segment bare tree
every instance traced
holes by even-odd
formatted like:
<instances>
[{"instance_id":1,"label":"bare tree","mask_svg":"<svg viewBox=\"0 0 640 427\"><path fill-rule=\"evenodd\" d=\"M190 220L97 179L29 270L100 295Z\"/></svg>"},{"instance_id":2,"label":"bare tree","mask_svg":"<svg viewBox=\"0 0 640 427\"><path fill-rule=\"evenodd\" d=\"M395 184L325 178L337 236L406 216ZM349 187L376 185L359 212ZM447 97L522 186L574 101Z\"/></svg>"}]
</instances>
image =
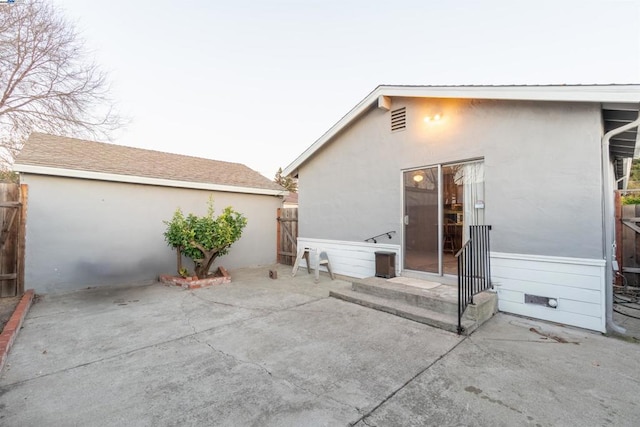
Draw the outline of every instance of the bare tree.
<instances>
[{"instance_id":1,"label":"bare tree","mask_svg":"<svg viewBox=\"0 0 640 427\"><path fill-rule=\"evenodd\" d=\"M5 166L10 164L28 136L34 130L56 134L102 138L123 124L122 119L114 112L112 103L108 95L108 87L105 74L92 61L88 61L84 44L73 27L54 6L41 0L23 0L19 2L0 5L0 160Z\"/></svg>"}]
</instances>

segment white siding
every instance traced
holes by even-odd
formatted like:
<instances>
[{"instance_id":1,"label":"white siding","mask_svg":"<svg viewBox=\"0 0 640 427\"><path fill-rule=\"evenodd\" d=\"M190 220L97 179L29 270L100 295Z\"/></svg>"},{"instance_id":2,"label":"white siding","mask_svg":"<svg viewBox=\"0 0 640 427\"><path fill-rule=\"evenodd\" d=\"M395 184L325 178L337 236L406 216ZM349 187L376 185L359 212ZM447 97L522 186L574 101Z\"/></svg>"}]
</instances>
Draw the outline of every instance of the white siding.
<instances>
[{"instance_id":1,"label":"white siding","mask_svg":"<svg viewBox=\"0 0 640 427\"><path fill-rule=\"evenodd\" d=\"M606 332L605 299L605 261L598 259L588 259L511 254L491 252L492 281L496 287L499 299L499 310L512 313L571 325L602 332ZM557 299L558 303L557 309L540 305L525 303L524 294L529 294Z\"/></svg>"},{"instance_id":2,"label":"white siding","mask_svg":"<svg viewBox=\"0 0 640 427\"><path fill-rule=\"evenodd\" d=\"M375 251L384 251L396 253L396 275L399 275L399 266L401 265L400 252L400 246L389 244L377 244L365 242L342 241L318 239L298 237L298 248L307 247L324 251L327 253L332 269L334 273L357 278L371 277L375 275ZM307 266L303 259L301 266ZM320 270L326 271L324 267ZM310 262L313 264L313 257Z\"/></svg>"}]
</instances>

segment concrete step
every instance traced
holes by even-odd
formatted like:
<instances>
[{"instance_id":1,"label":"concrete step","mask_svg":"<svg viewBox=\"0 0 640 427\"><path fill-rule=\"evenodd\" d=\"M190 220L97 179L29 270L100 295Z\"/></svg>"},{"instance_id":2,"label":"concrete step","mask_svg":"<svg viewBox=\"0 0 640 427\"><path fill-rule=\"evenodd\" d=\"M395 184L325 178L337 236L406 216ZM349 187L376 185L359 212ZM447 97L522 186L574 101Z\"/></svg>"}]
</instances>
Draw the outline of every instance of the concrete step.
<instances>
[{"instance_id":1,"label":"concrete step","mask_svg":"<svg viewBox=\"0 0 640 427\"><path fill-rule=\"evenodd\" d=\"M339 299L388 313L414 321L452 332L457 333L457 314L453 315L431 310L427 308L416 306L399 300L382 297L353 290L330 291L330 296ZM463 334L469 334L475 330L478 326L473 319L463 318L462 325L464 329Z\"/></svg>"},{"instance_id":2,"label":"concrete step","mask_svg":"<svg viewBox=\"0 0 640 427\"><path fill-rule=\"evenodd\" d=\"M391 282L386 279L375 277L352 280L352 290L358 292L378 297L401 302L410 305L449 315L457 316L457 288L449 285L440 285L431 289L425 289L413 286Z\"/></svg>"},{"instance_id":3,"label":"concrete step","mask_svg":"<svg viewBox=\"0 0 640 427\"><path fill-rule=\"evenodd\" d=\"M464 312L464 316L476 322L478 326L480 326L498 312L498 300L497 293L492 291L486 291L478 294L473 297L474 301L474 305L469 305Z\"/></svg>"},{"instance_id":4,"label":"concrete step","mask_svg":"<svg viewBox=\"0 0 640 427\"><path fill-rule=\"evenodd\" d=\"M457 332L457 286L417 280L417 283L399 283L382 278L374 277L352 280L352 289L348 290L332 291L331 296L429 325L453 332ZM463 333L469 334L497 312L497 295L493 292L486 291L474 296L474 304L467 307L462 319Z\"/></svg>"}]
</instances>

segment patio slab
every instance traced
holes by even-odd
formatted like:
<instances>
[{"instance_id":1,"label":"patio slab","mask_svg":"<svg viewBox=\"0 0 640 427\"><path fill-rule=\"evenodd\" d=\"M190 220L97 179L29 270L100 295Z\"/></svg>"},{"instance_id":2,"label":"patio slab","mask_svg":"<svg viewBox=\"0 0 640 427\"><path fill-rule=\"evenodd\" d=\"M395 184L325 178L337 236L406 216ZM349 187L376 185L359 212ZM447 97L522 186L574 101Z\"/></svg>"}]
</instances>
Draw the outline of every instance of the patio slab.
<instances>
[{"instance_id":1,"label":"patio slab","mask_svg":"<svg viewBox=\"0 0 640 427\"><path fill-rule=\"evenodd\" d=\"M94 289L45 297L32 307L0 377L0 426L44 425L53 426L82 425L103 426L130 425L314 426L355 424L359 426L480 425L635 425L639 415L637 368L638 345L581 330L500 314L471 336L465 338L396 316L329 298L329 290L348 288L351 283L322 276L318 285L305 271L292 278L288 267L278 267L278 280L268 279L268 268L231 271L234 283L206 289L186 290L156 283Z\"/></svg>"},{"instance_id":2,"label":"patio slab","mask_svg":"<svg viewBox=\"0 0 640 427\"><path fill-rule=\"evenodd\" d=\"M187 425L202 424L229 425L337 425L354 422L460 341L460 337L400 318L329 298L329 290L351 285L322 275L320 284L313 284L313 276L302 272L292 279L288 268L280 268L278 281L267 279L267 269L232 271L233 284L192 291L158 284L115 288L101 288L47 297L33 307L0 380L0 425Z\"/></svg>"},{"instance_id":3,"label":"patio slab","mask_svg":"<svg viewBox=\"0 0 640 427\"><path fill-rule=\"evenodd\" d=\"M382 405L358 427L423 425L508 426L520 425L541 426L637 426L640 414L640 404L635 397L640 390L637 368L640 346L584 330L499 313L422 375Z\"/></svg>"}]
</instances>

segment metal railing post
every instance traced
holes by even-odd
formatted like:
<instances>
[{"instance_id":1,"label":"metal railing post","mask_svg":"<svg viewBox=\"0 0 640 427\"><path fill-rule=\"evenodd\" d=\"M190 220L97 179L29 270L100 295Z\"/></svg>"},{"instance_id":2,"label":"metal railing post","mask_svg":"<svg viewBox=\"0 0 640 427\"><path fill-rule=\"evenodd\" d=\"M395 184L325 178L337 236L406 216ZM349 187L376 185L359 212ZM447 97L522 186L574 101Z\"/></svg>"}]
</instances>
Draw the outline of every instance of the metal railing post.
<instances>
[{"instance_id":1,"label":"metal railing post","mask_svg":"<svg viewBox=\"0 0 640 427\"><path fill-rule=\"evenodd\" d=\"M462 318L466 309L469 304L474 304L473 297L477 294L486 290L492 288L490 272L490 245L489 232L491 228L490 224L480 226L470 226L469 239L455 255L457 260L458 274L458 334L460 334L465 330L462 326Z\"/></svg>"}]
</instances>

